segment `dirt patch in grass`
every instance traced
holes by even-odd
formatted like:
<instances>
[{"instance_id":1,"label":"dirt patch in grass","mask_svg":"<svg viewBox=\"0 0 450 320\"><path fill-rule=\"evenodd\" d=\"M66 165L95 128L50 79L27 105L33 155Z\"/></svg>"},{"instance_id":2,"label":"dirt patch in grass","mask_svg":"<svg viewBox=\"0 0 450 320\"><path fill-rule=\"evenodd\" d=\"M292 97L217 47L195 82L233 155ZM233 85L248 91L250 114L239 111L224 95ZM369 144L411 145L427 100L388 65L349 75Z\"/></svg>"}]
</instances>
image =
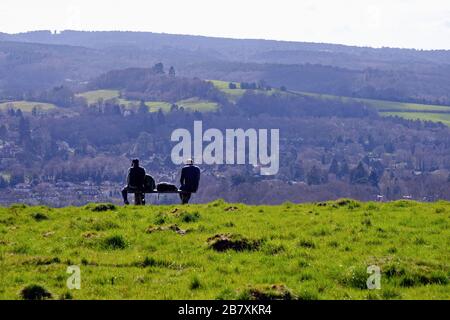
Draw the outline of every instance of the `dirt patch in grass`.
<instances>
[{"instance_id":1,"label":"dirt patch in grass","mask_svg":"<svg viewBox=\"0 0 450 320\"><path fill-rule=\"evenodd\" d=\"M282 284L276 284L272 285L255 287L251 287L244 291L239 298L245 300L293 300L297 299L297 296L293 294L291 290Z\"/></svg>"},{"instance_id":2,"label":"dirt patch in grass","mask_svg":"<svg viewBox=\"0 0 450 320\"><path fill-rule=\"evenodd\" d=\"M240 235L232 234L218 234L214 236L207 239L209 246L216 251L221 252L229 250L242 251L247 250L251 251L254 250L258 250L262 242L261 240L251 240L244 237Z\"/></svg>"},{"instance_id":3,"label":"dirt patch in grass","mask_svg":"<svg viewBox=\"0 0 450 320\"><path fill-rule=\"evenodd\" d=\"M25 261L24 262L23 264L28 265L37 265L35 266L42 265L47 265L61 263L61 260L57 257L51 257L53 258L45 257L35 257Z\"/></svg>"},{"instance_id":4,"label":"dirt patch in grass","mask_svg":"<svg viewBox=\"0 0 450 320\"><path fill-rule=\"evenodd\" d=\"M225 207L224 211L228 212L232 211L236 211L240 209L239 208L235 206L230 206L226 208Z\"/></svg>"},{"instance_id":5,"label":"dirt patch in grass","mask_svg":"<svg viewBox=\"0 0 450 320\"><path fill-rule=\"evenodd\" d=\"M48 232L43 233L43 237L47 238L52 236L56 233L52 231L50 231Z\"/></svg>"},{"instance_id":6,"label":"dirt patch in grass","mask_svg":"<svg viewBox=\"0 0 450 320\"><path fill-rule=\"evenodd\" d=\"M96 233L94 232L85 232L87 233L83 233L82 236L87 239L96 238L100 236Z\"/></svg>"},{"instance_id":7,"label":"dirt patch in grass","mask_svg":"<svg viewBox=\"0 0 450 320\"><path fill-rule=\"evenodd\" d=\"M146 229L146 233L152 233L160 231L173 231L177 233L177 234L184 235L188 232L188 230L184 230L180 228L175 224L167 226L161 226L155 227L151 226Z\"/></svg>"}]
</instances>

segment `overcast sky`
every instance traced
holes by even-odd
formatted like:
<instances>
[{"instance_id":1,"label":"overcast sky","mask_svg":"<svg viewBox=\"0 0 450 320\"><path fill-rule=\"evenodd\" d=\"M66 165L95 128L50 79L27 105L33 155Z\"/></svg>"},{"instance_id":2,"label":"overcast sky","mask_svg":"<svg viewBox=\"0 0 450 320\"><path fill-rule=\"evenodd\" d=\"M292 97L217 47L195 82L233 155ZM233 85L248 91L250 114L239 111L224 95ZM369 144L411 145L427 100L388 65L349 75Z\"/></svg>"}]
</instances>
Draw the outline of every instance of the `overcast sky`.
<instances>
[{"instance_id":1,"label":"overcast sky","mask_svg":"<svg viewBox=\"0 0 450 320\"><path fill-rule=\"evenodd\" d=\"M110 0L0 0L0 32L14 33L33 30L119 30L142 31L229 37L238 38L252 38L335 43L379 47L383 46L431 49L450 49L450 0L278 0L274 1L264 0L128 0L124 1Z\"/></svg>"}]
</instances>

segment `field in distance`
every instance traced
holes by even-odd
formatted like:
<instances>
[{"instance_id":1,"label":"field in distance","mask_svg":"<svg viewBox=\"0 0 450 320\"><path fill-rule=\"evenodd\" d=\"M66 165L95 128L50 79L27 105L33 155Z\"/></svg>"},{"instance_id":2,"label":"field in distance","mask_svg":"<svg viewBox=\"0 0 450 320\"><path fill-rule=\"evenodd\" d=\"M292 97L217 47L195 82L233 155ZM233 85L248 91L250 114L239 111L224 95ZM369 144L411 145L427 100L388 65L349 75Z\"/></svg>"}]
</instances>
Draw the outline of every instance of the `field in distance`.
<instances>
[{"instance_id":1,"label":"field in distance","mask_svg":"<svg viewBox=\"0 0 450 320\"><path fill-rule=\"evenodd\" d=\"M259 90L257 91L266 94L290 94L308 96L325 100L338 100L344 103L358 102L375 109L383 116L396 116L411 120L419 120L437 122L450 126L450 107L446 106L399 102L338 96L308 92L286 91L282 91L275 88L268 90ZM139 101L129 100L120 97L120 91L116 90L95 90L81 93L77 96L84 97L89 105L93 104L101 100L117 99L118 103L128 108L137 108ZM34 109L38 110L43 113L51 111L60 110L57 106L47 103L24 101L13 101L11 102L5 102L0 104L0 110L6 110L10 108L22 110L24 112L30 112ZM219 106L216 102L203 100L195 97L188 99L176 102L177 106L188 111L192 111L209 112L218 110ZM236 88L231 90L229 86L230 82L218 80L208 80L224 93L230 102L235 103L243 96L248 89L241 89L239 82L232 82ZM145 101L150 112L156 112L160 110L167 112L171 111L172 103L161 101Z\"/></svg>"},{"instance_id":2,"label":"field in distance","mask_svg":"<svg viewBox=\"0 0 450 320\"><path fill-rule=\"evenodd\" d=\"M37 102L27 101L14 101L12 102L8 102L0 103L0 110L4 111L10 109L15 109L15 110L19 109L24 112L32 112L33 110L34 109L40 112L45 112L56 109L57 107L53 104Z\"/></svg>"},{"instance_id":3,"label":"field in distance","mask_svg":"<svg viewBox=\"0 0 450 320\"><path fill-rule=\"evenodd\" d=\"M287 203L277 206L253 206L226 203L220 200L204 205L170 206L122 207L106 204L92 204L82 207L53 208L18 205L0 209L0 273L0 299L13 299L45 297L55 299L448 299L450 295L450 258L448 249L450 245L450 202L421 203L405 200L387 203L361 202L345 199L314 204L297 204ZM67 266L78 265L81 271L81 290L69 290L66 286ZM376 265L381 269L381 290L367 289L367 266Z\"/></svg>"},{"instance_id":4,"label":"field in distance","mask_svg":"<svg viewBox=\"0 0 450 320\"><path fill-rule=\"evenodd\" d=\"M118 99L119 104L123 105L128 108L139 105L139 101L127 100L120 97L120 91L116 90L95 90L78 94L78 96L84 97L89 105L97 102L101 99L103 100ZM189 99L183 100L176 102L176 105L181 108L182 106L185 110L192 111L198 111L205 112L214 111L218 109L218 104L214 102L207 101L199 99L194 97ZM156 112L160 109L164 112L169 112L173 104L168 102L162 101L146 101L145 103L149 109L150 112Z\"/></svg>"},{"instance_id":5,"label":"field in distance","mask_svg":"<svg viewBox=\"0 0 450 320\"><path fill-rule=\"evenodd\" d=\"M282 91L273 87L271 90L260 92L267 94L274 94L274 93L299 95L308 96L324 100L334 101L338 100L344 103L348 103L357 102L366 105L367 107L376 109L382 116L397 116L411 120L420 120L436 122L442 122L442 123L450 126L450 106L430 105L422 104L391 101L338 96L308 92L286 91ZM236 89L229 89L229 82L216 80L210 80L216 87L225 93L230 101L235 102L248 90L244 89L240 89L240 83L232 82L236 85Z\"/></svg>"}]
</instances>

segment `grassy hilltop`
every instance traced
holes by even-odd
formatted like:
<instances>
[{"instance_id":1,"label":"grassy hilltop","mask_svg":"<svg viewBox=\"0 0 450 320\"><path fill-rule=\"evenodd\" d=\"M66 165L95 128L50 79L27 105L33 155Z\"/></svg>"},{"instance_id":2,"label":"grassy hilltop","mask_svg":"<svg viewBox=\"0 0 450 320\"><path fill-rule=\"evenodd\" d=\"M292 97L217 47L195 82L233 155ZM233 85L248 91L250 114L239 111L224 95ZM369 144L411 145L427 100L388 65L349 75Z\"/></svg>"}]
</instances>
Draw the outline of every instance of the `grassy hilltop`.
<instances>
[{"instance_id":1,"label":"grassy hilltop","mask_svg":"<svg viewBox=\"0 0 450 320\"><path fill-rule=\"evenodd\" d=\"M248 299L270 298L291 299L450 299L450 293L450 203L442 201L430 204L405 201L386 203L364 203L344 199L335 201L300 205L288 203L278 206L251 206L225 203L219 200L205 205L128 207L116 207L112 205L92 204L81 208L73 207L57 209L19 205L0 209L0 299L15 299L45 296L57 299ZM69 290L66 286L67 275L66 270L69 265L79 265L81 269L81 290ZM381 290L367 290L366 283L368 276L366 269L370 264L381 267Z\"/></svg>"}]
</instances>

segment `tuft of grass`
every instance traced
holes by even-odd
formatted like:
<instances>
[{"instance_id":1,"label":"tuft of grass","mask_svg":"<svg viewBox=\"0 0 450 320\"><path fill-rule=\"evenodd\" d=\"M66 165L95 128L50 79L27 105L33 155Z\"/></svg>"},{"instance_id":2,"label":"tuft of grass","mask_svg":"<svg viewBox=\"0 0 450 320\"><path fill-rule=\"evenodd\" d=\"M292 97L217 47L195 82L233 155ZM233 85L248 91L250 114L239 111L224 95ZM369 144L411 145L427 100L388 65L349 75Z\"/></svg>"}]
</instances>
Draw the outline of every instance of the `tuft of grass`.
<instances>
[{"instance_id":1,"label":"tuft of grass","mask_svg":"<svg viewBox=\"0 0 450 320\"><path fill-rule=\"evenodd\" d=\"M346 207L349 209L353 209L358 208L361 206L360 202L355 200L346 198L342 198L335 201L335 204L340 207Z\"/></svg>"},{"instance_id":2,"label":"tuft of grass","mask_svg":"<svg viewBox=\"0 0 450 320\"><path fill-rule=\"evenodd\" d=\"M34 220L39 222L40 221L47 220L49 219L48 216L42 213L38 212L32 214L32 217Z\"/></svg>"},{"instance_id":3,"label":"tuft of grass","mask_svg":"<svg viewBox=\"0 0 450 320\"><path fill-rule=\"evenodd\" d=\"M341 283L346 286L349 287L357 289L367 289L367 280L369 275L368 274L366 268L362 267L352 267L347 270L347 271L343 276L341 279Z\"/></svg>"},{"instance_id":4,"label":"tuft of grass","mask_svg":"<svg viewBox=\"0 0 450 320\"><path fill-rule=\"evenodd\" d=\"M127 247L127 243L122 235L112 235L102 239L100 245L102 249L109 250L119 250L124 249Z\"/></svg>"},{"instance_id":5,"label":"tuft of grass","mask_svg":"<svg viewBox=\"0 0 450 320\"><path fill-rule=\"evenodd\" d=\"M316 247L315 243L311 240L303 239L298 242L298 246L300 247L312 249L316 248Z\"/></svg>"},{"instance_id":6,"label":"tuft of grass","mask_svg":"<svg viewBox=\"0 0 450 320\"><path fill-rule=\"evenodd\" d=\"M52 294L44 287L39 285L33 284L27 286L20 291L20 295L21 299L26 300L43 300L50 299L52 298Z\"/></svg>"},{"instance_id":7,"label":"tuft of grass","mask_svg":"<svg viewBox=\"0 0 450 320\"><path fill-rule=\"evenodd\" d=\"M181 220L186 223L196 222L197 221L200 219L200 214L197 212L193 212L195 213L183 213L181 216Z\"/></svg>"},{"instance_id":8,"label":"tuft of grass","mask_svg":"<svg viewBox=\"0 0 450 320\"><path fill-rule=\"evenodd\" d=\"M96 212L114 211L118 208L113 204L98 204L91 207L91 211Z\"/></svg>"},{"instance_id":9,"label":"tuft of grass","mask_svg":"<svg viewBox=\"0 0 450 320\"><path fill-rule=\"evenodd\" d=\"M196 290L200 288L201 287L201 283L198 277L196 276L195 276L191 279L189 287L191 291L192 290Z\"/></svg>"}]
</instances>

